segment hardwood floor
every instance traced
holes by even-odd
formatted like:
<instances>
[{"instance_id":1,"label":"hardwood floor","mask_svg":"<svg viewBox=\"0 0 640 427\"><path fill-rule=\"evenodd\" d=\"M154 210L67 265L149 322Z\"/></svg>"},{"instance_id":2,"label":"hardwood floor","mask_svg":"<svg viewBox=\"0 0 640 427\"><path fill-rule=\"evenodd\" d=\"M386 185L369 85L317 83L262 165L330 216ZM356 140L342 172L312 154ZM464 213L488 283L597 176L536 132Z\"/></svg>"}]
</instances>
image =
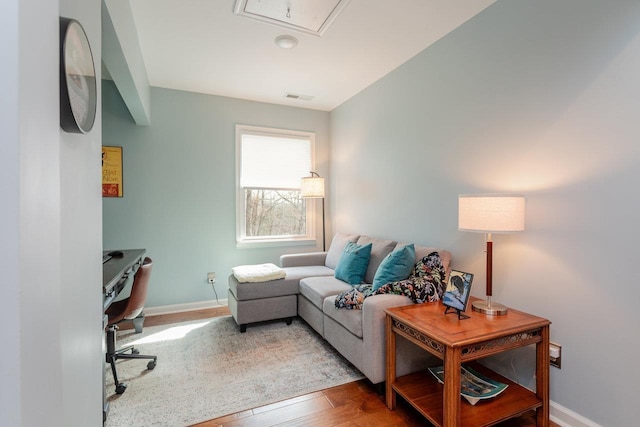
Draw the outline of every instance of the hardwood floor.
<instances>
[{"instance_id":1,"label":"hardwood floor","mask_svg":"<svg viewBox=\"0 0 640 427\"><path fill-rule=\"evenodd\" d=\"M152 316L146 316L144 322L144 326L154 326L181 322L221 316L230 315L229 308L225 306L215 307L215 308L196 310L191 311ZM133 323L130 321L124 321L118 324L118 328L124 330L133 329Z\"/></svg>"},{"instance_id":2,"label":"hardwood floor","mask_svg":"<svg viewBox=\"0 0 640 427\"><path fill-rule=\"evenodd\" d=\"M415 412L402 409L390 412L386 407L382 396L376 394L373 387L365 379L355 382L270 405L216 419L195 425L199 427L215 427L219 426L230 427L297 426L311 427L342 426L424 426L426 421Z\"/></svg>"},{"instance_id":3,"label":"hardwood floor","mask_svg":"<svg viewBox=\"0 0 640 427\"><path fill-rule=\"evenodd\" d=\"M373 427L382 426L426 426L430 425L426 419L399 397L396 411L389 411L386 406L384 396L377 393L375 387L365 379L359 381L313 393L276 403L229 415L197 424L190 427L262 427L275 426L298 427L369 426ZM168 324L230 314L227 307L220 307L187 312L145 317L144 326L150 326ZM533 411L498 425L500 427L535 427L535 415ZM120 329L128 329L133 327L129 321L120 325ZM556 423L550 422L551 427L559 427Z\"/></svg>"},{"instance_id":4,"label":"hardwood floor","mask_svg":"<svg viewBox=\"0 0 640 427\"><path fill-rule=\"evenodd\" d=\"M263 427L272 426L287 427L380 426L405 426L409 427L430 426L429 422L403 400L398 399L397 409L393 411L388 410L384 401L384 396L376 393L374 388L366 379L313 393L296 398L226 416L197 424L190 427ZM518 418L499 424L498 427L532 427L536 425L534 412L530 412ZM552 426L559 427L552 422Z\"/></svg>"}]
</instances>

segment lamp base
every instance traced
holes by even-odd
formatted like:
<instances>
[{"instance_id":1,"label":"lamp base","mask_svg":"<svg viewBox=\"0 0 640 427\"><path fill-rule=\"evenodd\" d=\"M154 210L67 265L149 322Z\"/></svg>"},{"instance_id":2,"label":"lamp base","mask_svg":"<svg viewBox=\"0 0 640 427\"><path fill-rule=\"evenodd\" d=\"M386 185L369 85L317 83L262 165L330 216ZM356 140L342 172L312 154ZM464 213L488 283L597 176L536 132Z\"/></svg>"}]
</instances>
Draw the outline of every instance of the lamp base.
<instances>
[{"instance_id":1,"label":"lamp base","mask_svg":"<svg viewBox=\"0 0 640 427\"><path fill-rule=\"evenodd\" d=\"M487 301L474 301L472 304L472 310L478 312L483 313L487 315L494 315L498 316L502 315L506 315L508 311L507 307L503 305L498 303L494 303L489 300Z\"/></svg>"}]
</instances>

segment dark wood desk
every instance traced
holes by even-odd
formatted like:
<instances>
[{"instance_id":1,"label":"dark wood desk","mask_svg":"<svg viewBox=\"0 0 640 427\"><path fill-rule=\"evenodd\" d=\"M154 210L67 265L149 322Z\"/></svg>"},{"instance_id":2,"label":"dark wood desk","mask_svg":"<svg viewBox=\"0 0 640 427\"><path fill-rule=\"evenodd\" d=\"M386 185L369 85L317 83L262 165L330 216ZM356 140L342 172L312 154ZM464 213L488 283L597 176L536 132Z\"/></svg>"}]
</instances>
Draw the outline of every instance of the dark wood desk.
<instances>
[{"instance_id":1,"label":"dark wood desk","mask_svg":"<svg viewBox=\"0 0 640 427\"><path fill-rule=\"evenodd\" d=\"M111 256L107 261L103 263L103 310L106 310L108 306L112 303L125 286L128 278L133 276L143 262L146 249L131 249L127 250L119 250L123 253L122 257ZM114 252L114 250L103 252L103 256Z\"/></svg>"},{"instance_id":2,"label":"dark wood desk","mask_svg":"<svg viewBox=\"0 0 640 427\"><path fill-rule=\"evenodd\" d=\"M134 275L143 262L146 249L132 249L128 250L117 250L121 252L122 256L109 255L116 250L103 251L103 314L110 305L124 288L128 279ZM109 403L106 399L106 391L105 386L107 370L105 364L103 370L103 422L106 421L109 410ZM103 315L103 329L107 328L108 319L106 314ZM103 334L103 353L106 354L106 342Z\"/></svg>"}]
</instances>

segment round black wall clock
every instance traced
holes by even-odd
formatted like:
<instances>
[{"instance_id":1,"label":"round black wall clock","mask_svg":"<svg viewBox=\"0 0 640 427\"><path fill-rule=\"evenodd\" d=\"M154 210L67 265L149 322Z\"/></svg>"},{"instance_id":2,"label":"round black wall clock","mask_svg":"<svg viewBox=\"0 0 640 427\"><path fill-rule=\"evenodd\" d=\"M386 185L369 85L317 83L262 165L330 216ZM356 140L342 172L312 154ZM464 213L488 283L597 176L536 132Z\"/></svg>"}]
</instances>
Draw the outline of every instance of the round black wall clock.
<instances>
[{"instance_id":1,"label":"round black wall clock","mask_svg":"<svg viewBox=\"0 0 640 427\"><path fill-rule=\"evenodd\" d=\"M63 130L74 133L88 133L92 128L95 120L97 101L96 76L93 59L88 39L84 30L78 21L61 17L60 22L60 125Z\"/></svg>"}]
</instances>

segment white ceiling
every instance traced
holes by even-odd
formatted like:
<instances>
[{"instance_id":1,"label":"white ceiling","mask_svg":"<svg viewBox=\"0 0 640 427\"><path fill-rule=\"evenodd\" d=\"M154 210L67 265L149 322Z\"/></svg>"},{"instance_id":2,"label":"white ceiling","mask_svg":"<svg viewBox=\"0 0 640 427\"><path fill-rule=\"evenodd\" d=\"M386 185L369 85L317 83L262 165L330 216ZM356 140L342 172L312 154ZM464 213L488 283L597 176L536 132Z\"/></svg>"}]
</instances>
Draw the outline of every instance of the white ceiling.
<instances>
[{"instance_id":1,"label":"white ceiling","mask_svg":"<svg viewBox=\"0 0 640 427\"><path fill-rule=\"evenodd\" d=\"M322 36L299 32L252 19L234 13L236 0L130 0L141 49L150 84L154 86L330 111L420 52L494 2L490 0L350 0ZM273 39L282 34L292 35L300 41L295 48L288 50L277 47ZM313 96L311 100L287 99L285 93ZM318 0L290 0L297 8Z\"/></svg>"}]
</instances>

